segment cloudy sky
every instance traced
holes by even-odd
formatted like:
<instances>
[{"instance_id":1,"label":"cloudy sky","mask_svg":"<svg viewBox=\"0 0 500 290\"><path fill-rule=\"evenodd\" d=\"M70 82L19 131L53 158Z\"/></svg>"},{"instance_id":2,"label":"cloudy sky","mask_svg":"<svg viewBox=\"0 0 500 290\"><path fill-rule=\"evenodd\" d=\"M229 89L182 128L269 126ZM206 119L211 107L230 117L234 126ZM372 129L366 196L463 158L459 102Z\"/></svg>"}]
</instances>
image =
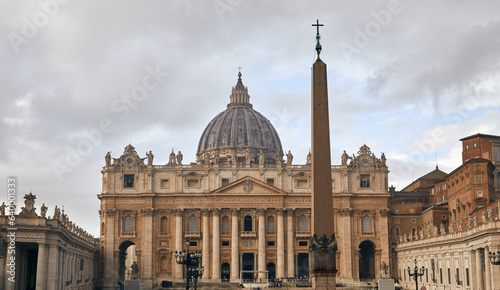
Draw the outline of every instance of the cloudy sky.
<instances>
[{"instance_id":1,"label":"cloudy sky","mask_svg":"<svg viewBox=\"0 0 500 290\"><path fill-rule=\"evenodd\" d=\"M94 235L98 235L98 215L102 168L106 151L118 158L127 144L132 143L142 157L151 149L155 155L155 164L165 164L172 149L183 151L185 162L194 161L198 141L204 128L215 115L225 109L240 66L255 109L271 120L280 135L284 149L293 151L295 163L303 163L310 146L310 69L315 57L315 28L310 25L318 19L325 25L321 30L323 50L322 58L328 65L332 151L332 164L339 164L341 152L356 153L365 142L377 156L385 151L390 171L390 183L400 189L416 178L435 168L436 162L444 172L449 172L461 164L460 138L479 132L500 135L500 1L252 1L230 0L200 1L73 1L66 0L16 1L2 0L0 4L0 172L3 191L0 201L6 201L7 176L16 176L20 198L31 190L37 197L37 208L44 202L52 215L54 205L63 206L71 219Z\"/></svg>"}]
</instances>

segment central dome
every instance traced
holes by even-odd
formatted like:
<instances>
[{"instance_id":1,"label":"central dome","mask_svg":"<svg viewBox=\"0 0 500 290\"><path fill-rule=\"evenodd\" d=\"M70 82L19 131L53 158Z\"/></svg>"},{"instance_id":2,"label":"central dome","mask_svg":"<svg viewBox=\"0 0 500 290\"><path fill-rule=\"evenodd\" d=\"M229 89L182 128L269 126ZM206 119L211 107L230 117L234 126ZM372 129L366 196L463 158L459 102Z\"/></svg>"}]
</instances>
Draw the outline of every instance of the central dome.
<instances>
[{"instance_id":1,"label":"central dome","mask_svg":"<svg viewBox=\"0 0 500 290\"><path fill-rule=\"evenodd\" d=\"M243 163L248 164L259 163L259 155L261 150L265 157L265 163L270 164L282 162L283 153L280 138L269 120L261 114L253 109L252 105L249 101L248 89L242 84L241 73L238 73L238 80L236 86L232 88L232 93L230 96L230 102L226 109L213 118L205 129L200 139L197 152L197 163L226 164Z\"/></svg>"}]
</instances>

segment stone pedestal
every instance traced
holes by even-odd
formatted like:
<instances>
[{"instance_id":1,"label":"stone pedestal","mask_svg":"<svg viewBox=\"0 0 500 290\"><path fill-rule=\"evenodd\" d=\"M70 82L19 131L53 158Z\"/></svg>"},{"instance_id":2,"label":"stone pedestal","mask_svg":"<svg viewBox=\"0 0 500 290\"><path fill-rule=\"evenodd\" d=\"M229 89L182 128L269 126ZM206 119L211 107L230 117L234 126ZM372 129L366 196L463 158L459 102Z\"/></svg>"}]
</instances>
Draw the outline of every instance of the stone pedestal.
<instances>
[{"instance_id":1,"label":"stone pedestal","mask_svg":"<svg viewBox=\"0 0 500 290\"><path fill-rule=\"evenodd\" d=\"M334 250L327 250L317 249L312 253L311 268L311 272L312 288L318 290L327 290L336 289L336 259Z\"/></svg>"},{"instance_id":2,"label":"stone pedestal","mask_svg":"<svg viewBox=\"0 0 500 290\"><path fill-rule=\"evenodd\" d=\"M141 281L139 280L125 280L124 283L124 290L141 290Z\"/></svg>"},{"instance_id":3,"label":"stone pedestal","mask_svg":"<svg viewBox=\"0 0 500 290\"><path fill-rule=\"evenodd\" d=\"M378 289L381 290L395 290L395 284L394 279L379 279L378 282Z\"/></svg>"}]
</instances>

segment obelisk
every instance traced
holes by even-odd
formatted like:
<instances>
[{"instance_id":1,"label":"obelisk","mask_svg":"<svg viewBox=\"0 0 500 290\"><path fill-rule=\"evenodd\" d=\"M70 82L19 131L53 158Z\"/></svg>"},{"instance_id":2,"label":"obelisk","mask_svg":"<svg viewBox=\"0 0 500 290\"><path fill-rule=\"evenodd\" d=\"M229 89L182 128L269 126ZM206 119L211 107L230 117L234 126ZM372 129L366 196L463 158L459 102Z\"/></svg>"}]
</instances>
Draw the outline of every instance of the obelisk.
<instances>
[{"instance_id":1,"label":"obelisk","mask_svg":"<svg viewBox=\"0 0 500 290\"><path fill-rule=\"evenodd\" d=\"M316 43L317 59L313 65L312 70L312 94L311 121L312 165L312 236L309 250L312 255L311 271L312 285L313 289L335 289L336 265L336 259L335 255L337 248L334 232L334 225L331 168L329 121L327 81L327 70L326 65L320 58L321 46L320 41L319 26L323 26L317 19L317 23L312 25L317 27Z\"/></svg>"}]
</instances>

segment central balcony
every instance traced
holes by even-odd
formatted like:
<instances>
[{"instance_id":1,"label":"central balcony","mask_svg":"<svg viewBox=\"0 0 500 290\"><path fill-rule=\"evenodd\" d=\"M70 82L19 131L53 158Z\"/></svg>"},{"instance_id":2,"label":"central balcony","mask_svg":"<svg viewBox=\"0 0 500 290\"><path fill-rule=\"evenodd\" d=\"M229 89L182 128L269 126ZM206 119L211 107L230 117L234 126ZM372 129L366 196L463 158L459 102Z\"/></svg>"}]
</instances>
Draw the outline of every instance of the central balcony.
<instances>
[{"instance_id":1,"label":"central balcony","mask_svg":"<svg viewBox=\"0 0 500 290\"><path fill-rule=\"evenodd\" d=\"M242 231L240 235L242 239L243 238L253 238L257 236L255 231Z\"/></svg>"}]
</instances>

